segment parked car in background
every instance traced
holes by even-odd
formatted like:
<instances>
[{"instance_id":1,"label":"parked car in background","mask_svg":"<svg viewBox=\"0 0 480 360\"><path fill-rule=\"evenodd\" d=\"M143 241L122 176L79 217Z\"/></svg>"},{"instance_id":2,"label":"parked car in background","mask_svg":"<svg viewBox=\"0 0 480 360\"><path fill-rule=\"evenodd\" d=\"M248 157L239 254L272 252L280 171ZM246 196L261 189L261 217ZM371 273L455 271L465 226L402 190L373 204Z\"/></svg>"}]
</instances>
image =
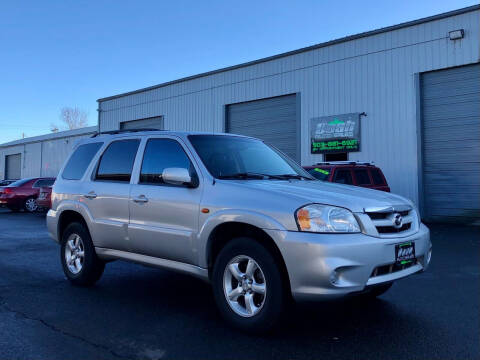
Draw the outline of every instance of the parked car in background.
<instances>
[{"instance_id":1,"label":"parked car in background","mask_svg":"<svg viewBox=\"0 0 480 360\"><path fill-rule=\"evenodd\" d=\"M37 204L39 208L47 210L51 208L51 200L52 186L41 187L40 190L39 195L37 199Z\"/></svg>"},{"instance_id":2,"label":"parked car in background","mask_svg":"<svg viewBox=\"0 0 480 360\"><path fill-rule=\"evenodd\" d=\"M390 192L390 188L381 169L376 166L372 163L348 161L337 162L325 162L310 166L304 166L304 169L308 171L311 175L320 180L344 184L357 186Z\"/></svg>"},{"instance_id":3,"label":"parked car in background","mask_svg":"<svg viewBox=\"0 0 480 360\"><path fill-rule=\"evenodd\" d=\"M55 181L55 178L25 178L27 179L22 179L0 188L0 206L7 207L13 211L18 211L22 209L28 212L34 212L38 209L37 198L40 192L40 188L48 186L52 186Z\"/></svg>"},{"instance_id":4,"label":"parked car in background","mask_svg":"<svg viewBox=\"0 0 480 360\"><path fill-rule=\"evenodd\" d=\"M3 187L8 185L18 180L0 180L0 187Z\"/></svg>"}]
</instances>

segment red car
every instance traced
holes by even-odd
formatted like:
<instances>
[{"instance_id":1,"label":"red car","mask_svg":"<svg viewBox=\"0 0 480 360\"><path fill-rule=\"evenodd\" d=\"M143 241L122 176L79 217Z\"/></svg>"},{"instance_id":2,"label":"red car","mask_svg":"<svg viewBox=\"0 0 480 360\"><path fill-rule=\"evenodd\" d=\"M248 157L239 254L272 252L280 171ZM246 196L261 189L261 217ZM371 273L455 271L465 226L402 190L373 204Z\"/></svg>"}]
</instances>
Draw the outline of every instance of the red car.
<instances>
[{"instance_id":1,"label":"red car","mask_svg":"<svg viewBox=\"0 0 480 360\"><path fill-rule=\"evenodd\" d=\"M55 181L55 178L27 178L12 183L4 187L0 187L0 206L5 206L14 211L18 211L23 208L26 212L35 212L38 208L36 200L39 194L41 187L52 186Z\"/></svg>"},{"instance_id":2,"label":"red car","mask_svg":"<svg viewBox=\"0 0 480 360\"><path fill-rule=\"evenodd\" d=\"M304 169L308 171L311 175L320 180L344 184L354 185L383 191L390 192L390 188L381 169L371 163L349 162L325 162L310 166L304 166Z\"/></svg>"},{"instance_id":3,"label":"red car","mask_svg":"<svg viewBox=\"0 0 480 360\"><path fill-rule=\"evenodd\" d=\"M51 207L51 197L52 189L51 185L46 187L42 187L40 190L39 195L37 199L37 204L39 208L46 209L50 209Z\"/></svg>"}]
</instances>

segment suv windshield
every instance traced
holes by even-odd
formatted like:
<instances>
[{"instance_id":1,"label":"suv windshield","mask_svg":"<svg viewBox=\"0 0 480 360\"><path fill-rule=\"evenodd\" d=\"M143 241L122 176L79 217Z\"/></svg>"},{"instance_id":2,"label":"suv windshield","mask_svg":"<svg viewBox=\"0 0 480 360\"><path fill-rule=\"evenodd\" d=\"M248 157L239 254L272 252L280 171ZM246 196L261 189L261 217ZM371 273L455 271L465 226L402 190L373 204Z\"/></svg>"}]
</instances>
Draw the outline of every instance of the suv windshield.
<instances>
[{"instance_id":1,"label":"suv windshield","mask_svg":"<svg viewBox=\"0 0 480 360\"><path fill-rule=\"evenodd\" d=\"M293 161L274 149L268 146L260 140L233 136L215 135L190 135L189 139L204 164L208 170L215 178L232 179L236 178L247 179L305 179L312 180L312 177Z\"/></svg>"}]
</instances>

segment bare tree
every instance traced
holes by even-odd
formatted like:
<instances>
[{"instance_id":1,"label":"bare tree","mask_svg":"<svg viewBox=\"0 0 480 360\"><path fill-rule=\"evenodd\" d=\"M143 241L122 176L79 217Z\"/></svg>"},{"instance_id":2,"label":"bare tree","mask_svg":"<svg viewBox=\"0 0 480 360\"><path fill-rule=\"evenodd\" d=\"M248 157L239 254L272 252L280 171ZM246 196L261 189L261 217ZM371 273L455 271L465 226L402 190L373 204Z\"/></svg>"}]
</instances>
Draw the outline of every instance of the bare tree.
<instances>
[{"instance_id":1,"label":"bare tree","mask_svg":"<svg viewBox=\"0 0 480 360\"><path fill-rule=\"evenodd\" d=\"M88 113L85 111L76 107L63 107L60 112L60 119L64 125L60 127L52 123L50 126L52 132L56 132L60 130L60 128L66 128L67 130L71 130L86 127L88 124Z\"/></svg>"},{"instance_id":2,"label":"bare tree","mask_svg":"<svg viewBox=\"0 0 480 360\"><path fill-rule=\"evenodd\" d=\"M50 131L54 133L58 132L59 130L58 126L56 124L52 123L50 125Z\"/></svg>"}]
</instances>

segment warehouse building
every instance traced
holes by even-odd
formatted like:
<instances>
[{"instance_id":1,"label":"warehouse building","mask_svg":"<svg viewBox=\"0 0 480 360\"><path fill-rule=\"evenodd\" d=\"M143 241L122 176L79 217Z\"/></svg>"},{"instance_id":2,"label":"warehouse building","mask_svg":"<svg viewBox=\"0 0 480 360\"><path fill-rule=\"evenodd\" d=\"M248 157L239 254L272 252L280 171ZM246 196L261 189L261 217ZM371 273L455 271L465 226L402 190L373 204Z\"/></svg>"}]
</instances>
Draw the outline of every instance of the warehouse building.
<instances>
[{"instance_id":1,"label":"warehouse building","mask_svg":"<svg viewBox=\"0 0 480 360\"><path fill-rule=\"evenodd\" d=\"M79 129L57 132L45 135L27 138L6 143L0 145L0 171L1 179L18 179L32 177L56 177L61 167L78 140L84 137L92 136L97 130L97 126L93 126Z\"/></svg>"},{"instance_id":2,"label":"warehouse building","mask_svg":"<svg viewBox=\"0 0 480 360\"><path fill-rule=\"evenodd\" d=\"M418 204L424 217L431 219L452 220L480 217L480 5L339 39L278 55L98 100L99 121L98 126L100 131L134 128L155 128L159 129L237 133L261 138L307 166L322 161L345 160L372 161L383 169L393 192L406 196Z\"/></svg>"}]
</instances>

